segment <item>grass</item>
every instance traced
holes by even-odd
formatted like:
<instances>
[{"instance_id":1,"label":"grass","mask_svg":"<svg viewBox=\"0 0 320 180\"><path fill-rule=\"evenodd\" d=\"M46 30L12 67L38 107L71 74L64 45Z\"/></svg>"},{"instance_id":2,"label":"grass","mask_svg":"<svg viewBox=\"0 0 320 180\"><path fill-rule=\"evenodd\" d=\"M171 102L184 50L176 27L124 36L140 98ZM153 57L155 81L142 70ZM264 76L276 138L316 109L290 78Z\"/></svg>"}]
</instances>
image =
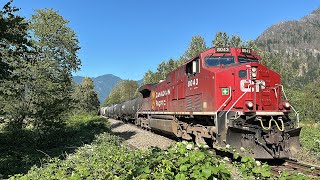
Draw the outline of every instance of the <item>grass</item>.
<instances>
[{"instance_id":1,"label":"grass","mask_svg":"<svg viewBox=\"0 0 320 180\"><path fill-rule=\"evenodd\" d=\"M16 174L23 174L28 172L33 165L41 166L44 163L45 159L65 159L67 154L72 153L79 147L83 146L85 144L90 144L94 139L96 135L105 132L109 130L107 122L104 119L97 116L85 115L79 115L75 116L71 116L65 127L53 132L43 134L26 129L17 131L0 131L0 179Z\"/></svg>"},{"instance_id":2,"label":"grass","mask_svg":"<svg viewBox=\"0 0 320 180\"><path fill-rule=\"evenodd\" d=\"M320 165L320 124L316 123L308 122L303 122L305 123L301 123L302 129L300 136L301 148L301 153L299 153L299 157L298 158L304 161L314 163Z\"/></svg>"}]
</instances>

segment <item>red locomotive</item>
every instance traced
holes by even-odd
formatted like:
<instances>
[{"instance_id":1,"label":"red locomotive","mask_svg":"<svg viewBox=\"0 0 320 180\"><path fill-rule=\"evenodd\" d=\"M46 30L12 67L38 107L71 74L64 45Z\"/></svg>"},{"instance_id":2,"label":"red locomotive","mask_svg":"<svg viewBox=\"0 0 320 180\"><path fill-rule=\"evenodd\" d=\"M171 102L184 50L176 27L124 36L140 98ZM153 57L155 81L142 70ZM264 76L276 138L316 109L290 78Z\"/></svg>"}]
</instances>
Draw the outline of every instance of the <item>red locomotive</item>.
<instances>
[{"instance_id":1,"label":"red locomotive","mask_svg":"<svg viewBox=\"0 0 320 180\"><path fill-rule=\"evenodd\" d=\"M104 115L109 116L115 116L126 119L132 118L136 125L153 130L171 134L186 140L194 139L197 144L207 144L216 147L232 146L239 152L245 148L245 153L259 159L286 158L291 157L300 149L299 141L300 129L297 123L289 118L289 113L293 109L286 99L280 80L279 74L262 65L260 57L249 49L243 48L212 48L187 61L184 65L183 65L168 74L166 79L154 85L145 85L139 88L143 97L110 107L105 108Z\"/></svg>"}]
</instances>

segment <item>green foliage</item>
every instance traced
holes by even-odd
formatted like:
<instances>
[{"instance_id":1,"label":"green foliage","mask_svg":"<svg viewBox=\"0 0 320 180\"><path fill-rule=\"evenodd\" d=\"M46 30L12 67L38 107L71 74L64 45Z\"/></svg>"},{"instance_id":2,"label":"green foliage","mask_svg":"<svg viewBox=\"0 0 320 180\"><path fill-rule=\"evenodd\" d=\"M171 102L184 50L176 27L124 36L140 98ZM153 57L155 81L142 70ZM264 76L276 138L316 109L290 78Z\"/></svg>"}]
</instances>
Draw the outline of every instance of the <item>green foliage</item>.
<instances>
[{"instance_id":1,"label":"green foliage","mask_svg":"<svg viewBox=\"0 0 320 180\"><path fill-rule=\"evenodd\" d=\"M217 33L216 34L215 38L212 42L212 46L215 47L229 47L230 43L229 42L229 37L226 32L219 32Z\"/></svg>"},{"instance_id":2,"label":"green foliage","mask_svg":"<svg viewBox=\"0 0 320 180\"><path fill-rule=\"evenodd\" d=\"M81 63L77 55L79 48L80 50L78 39L75 32L66 25L70 22L65 19L55 11L52 9L44 9L42 10L36 10L36 14L32 16L30 27L36 39L34 43L37 45L45 59L57 61L61 67L66 73L70 73L79 69Z\"/></svg>"},{"instance_id":3,"label":"green foliage","mask_svg":"<svg viewBox=\"0 0 320 180\"><path fill-rule=\"evenodd\" d=\"M51 159L41 167L34 167L24 176L16 174L15 178L28 179L77 179L81 178L88 179L211 179L215 178L220 179L231 179L230 171L228 171L223 161L219 160L214 156L205 151L199 150L192 150L182 143L178 143L173 147L166 151L155 148L146 151L134 150L120 144L121 138L105 133L98 136L92 145L88 145L78 149L76 153L70 156L65 160Z\"/></svg>"},{"instance_id":4,"label":"green foliage","mask_svg":"<svg viewBox=\"0 0 320 180\"><path fill-rule=\"evenodd\" d=\"M97 93L94 89L94 83L92 79L87 77L83 79L82 84L76 86L75 90L72 96L73 96L74 102L74 111L78 113L80 112L84 112L96 114L98 111L99 106L100 104Z\"/></svg>"},{"instance_id":5,"label":"green foliage","mask_svg":"<svg viewBox=\"0 0 320 180\"><path fill-rule=\"evenodd\" d=\"M67 155L74 152L79 147L92 142L96 135L109 130L109 125L104 119L97 116L82 114L83 115L72 116L68 118L66 126L58 130L52 131L48 134L40 133L30 129L26 129L13 131L0 130L0 145L1 143L0 152L0 178L7 178L8 176L20 173L27 173L33 165L41 166L41 164L45 164L48 158L59 159L65 159Z\"/></svg>"},{"instance_id":6,"label":"green foliage","mask_svg":"<svg viewBox=\"0 0 320 180\"><path fill-rule=\"evenodd\" d=\"M305 123L302 127L300 138L301 145L303 149L304 150L314 155L319 162L320 158L320 125L318 124Z\"/></svg>"},{"instance_id":7,"label":"green foliage","mask_svg":"<svg viewBox=\"0 0 320 180\"><path fill-rule=\"evenodd\" d=\"M264 179L271 178L272 176L271 171L271 167L264 163L263 164L259 161L256 161L254 158L250 157L244 156L242 157L241 158L241 162L236 162L234 163L238 168L242 175L245 179Z\"/></svg>"},{"instance_id":8,"label":"green foliage","mask_svg":"<svg viewBox=\"0 0 320 180\"><path fill-rule=\"evenodd\" d=\"M303 174L300 174L296 172L289 172L285 171L281 173L281 175L277 178L280 180L308 180L311 179L307 176Z\"/></svg>"},{"instance_id":9,"label":"green foliage","mask_svg":"<svg viewBox=\"0 0 320 180\"><path fill-rule=\"evenodd\" d=\"M161 80L165 80L167 75L167 74L176 69L179 65L179 61L176 61L172 59L171 58L168 62L164 61L163 61L158 65L157 70L156 72L153 72L150 70L147 71L144 76L144 80L143 84L152 84L157 83Z\"/></svg>"},{"instance_id":10,"label":"green foliage","mask_svg":"<svg viewBox=\"0 0 320 180\"><path fill-rule=\"evenodd\" d=\"M29 91L26 87L27 82L31 80L29 67L31 63L31 58L33 54L33 49L29 40L28 30L27 32L28 24L25 19L15 14L19 9L11 6L12 1L9 1L0 12L0 82L1 86L0 87L0 113L7 117L7 119L13 119L11 122L12 127L17 128L22 128L22 123L27 115L23 110L28 104L28 100L31 97L25 94Z\"/></svg>"},{"instance_id":11,"label":"green foliage","mask_svg":"<svg viewBox=\"0 0 320 180\"><path fill-rule=\"evenodd\" d=\"M306 85L304 89L292 88L288 89L288 93L287 95L290 101L294 107L298 110L300 114L300 118L302 121L319 122L320 118L320 113L319 115L320 109L320 94L318 90L320 86L320 82L316 82Z\"/></svg>"},{"instance_id":12,"label":"green foliage","mask_svg":"<svg viewBox=\"0 0 320 180\"><path fill-rule=\"evenodd\" d=\"M66 26L68 22L52 10L38 10L36 14L32 16L31 25L23 18L14 14L19 10L11 6L11 1L4 6L0 13L1 17L0 22L1 26L0 31L0 63L5 68L1 68L0 89L0 103L1 113L5 118L6 125L10 129L21 129L26 127L47 132L52 129L62 127L66 112L70 107L71 101L72 83L71 72L78 69L80 61L77 57L78 45L78 41L73 31ZM32 38L29 34L32 34Z\"/></svg>"},{"instance_id":13,"label":"green foliage","mask_svg":"<svg viewBox=\"0 0 320 180\"><path fill-rule=\"evenodd\" d=\"M182 56L184 60L188 60L196 56L207 49L205 41L203 37L199 35L195 35L197 36L193 36L190 43L188 48Z\"/></svg>"},{"instance_id":14,"label":"green foliage","mask_svg":"<svg viewBox=\"0 0 320 180\"><path fill-rule=\"evenodd\" d=\"M138 85L136 81L130 80L122 80L112 89L108 97L105 99L104 106L108 106L119 103L136 98L138 95L137 88L138 90Z\"/></svg>"}]
</instances>

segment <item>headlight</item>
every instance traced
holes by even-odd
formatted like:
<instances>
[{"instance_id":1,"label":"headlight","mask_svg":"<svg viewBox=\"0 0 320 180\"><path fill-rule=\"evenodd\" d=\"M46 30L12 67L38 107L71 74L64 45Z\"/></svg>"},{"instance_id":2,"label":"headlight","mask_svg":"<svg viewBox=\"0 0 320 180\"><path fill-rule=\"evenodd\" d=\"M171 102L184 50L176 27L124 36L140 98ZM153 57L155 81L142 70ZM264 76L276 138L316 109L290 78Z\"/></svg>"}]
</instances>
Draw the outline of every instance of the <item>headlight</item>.
<instances>
[{"instance_id":1,"label":"headlight","mask_svg":"<svg viewBox=\"0 0 320 180\"><path fill-rule=\"evenodd\" d=\"M246 107L247 105L248 109L252 109L253 107L253 102L249 101L247 102L246 103Z\"/></svg>"},{"instance_id":2,"label":"headlight","mask_svg":"<svg viewBox=\"0 0 320 180\"><path fill-rule=\"evenodd\" d=\"M257 73L256 72L252 72L252 78L256 78L257 77Z\"/></svg>"},{"instance_id":3,"label":"headlight","mask_svg":"<svg viewBox=\"0 0 320 180\"><path fill-rule=\"evenodd\" d=\"M256 72L257 71L257 67L252 67L251 70L252 72Z\"/></svg>"}]
</instances>

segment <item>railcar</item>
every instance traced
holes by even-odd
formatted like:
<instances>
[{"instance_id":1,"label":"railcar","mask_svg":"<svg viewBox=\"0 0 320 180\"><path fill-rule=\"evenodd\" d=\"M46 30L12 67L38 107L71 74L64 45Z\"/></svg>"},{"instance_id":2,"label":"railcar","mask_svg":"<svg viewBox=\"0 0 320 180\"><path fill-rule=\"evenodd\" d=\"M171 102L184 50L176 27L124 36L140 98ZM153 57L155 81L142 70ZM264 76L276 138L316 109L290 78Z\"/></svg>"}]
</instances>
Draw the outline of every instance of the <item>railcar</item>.
<instances>
[{"instance_id":1,"label":"railcar","mask_svg":"<svg viewBox=\"0 0 320 180\"><path fill-rule=\"evenodd\" d=\"M136 108L129 113L135 124L144 128L171 134L186 140L194 140L197 144L208 145L215 147L234 147L236 151L260 159L288 158L297 153L300 147L299 140L300 131L298 114L288 101L281 83L279 74L263 65L260 57L249 49L243 48L212 48L187 61L184 65L169 73L165 79L156 84L148 84L139 88L142 98L135 100ZM292 119L289 115L293 110L297 118ZM129 103L123 103L130 107L134 107ZM121 108L117 116L121 118Z\"/></svg>"}]
</instances>

